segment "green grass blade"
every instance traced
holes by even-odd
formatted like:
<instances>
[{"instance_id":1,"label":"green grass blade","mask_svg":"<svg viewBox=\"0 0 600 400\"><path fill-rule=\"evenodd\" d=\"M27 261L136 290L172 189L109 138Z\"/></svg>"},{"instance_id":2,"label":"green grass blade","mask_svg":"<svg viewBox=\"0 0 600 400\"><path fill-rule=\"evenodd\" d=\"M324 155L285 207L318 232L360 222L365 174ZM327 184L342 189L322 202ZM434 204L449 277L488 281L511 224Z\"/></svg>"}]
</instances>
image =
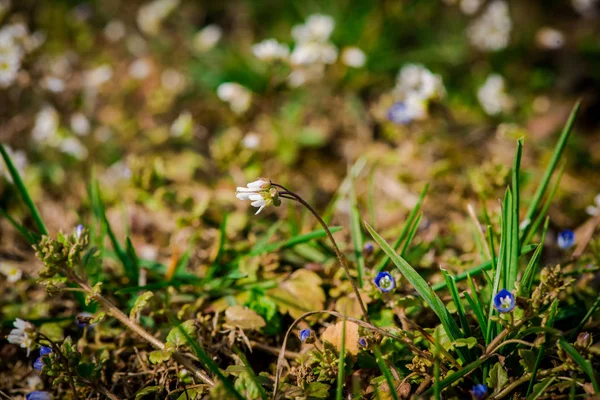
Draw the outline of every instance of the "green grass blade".
<instances>
[{"instance_id":1,"label":"green grass blade","mask_svg":"<svg viewBox=\"0 0 600 400\"><path fill-rule=\"evenodd\" d=\"M508 270L508 283L507 288L513 289L517 280L518 270L518 261L520 248L519 237L519 209L520 193L519 177L523 143L523 138L517 140L517 146L512 173L512 207L509 213L510 227L510 249L507 254L509 259Z\"/></svg>"},{"instance_id":2,"label":"green grass blade","mask_svg":"<svg viewBox=\"0 0 600 400\"><path fill-rule=\"evenodd\" d=\"M412 242L419 226L422 218L422 214L419 214L410 230L408 235L406 239L400 252L401 257L405 257L408 248Z\"/></svg>"},{"instance_id":3,"label":"green grass blade","mask_svg":"<svg viewBox=\"0 0 600 400\"><path fill-rule=\"evenodd\" d=\"M29 230L22 225L20 224L7 213L2 209L0 209L0 215L1 215L5 218L14 226L30 245L32 245L36 243L36 241Z\"/></svg>"},{"instance_id":4,"label":"green grass blade","mask_svg":"<svg viewBox=\"0 0 600 400\"><path fill-rule=\"evenodd\" d=\"M296 245L308 242L314 239L318 239L323 238L327 236L326 232L322 229L319 229L308 233L295 236L284 241L268 244L257 250L253 249L247 254L251 256L258 255L264 253L288 248L296 246ZM339 232L343 227L331 227L330 229L332 233Z\"/></svg>"},{"instance_id":5,"label":"green grass blade","mask_svg":"<svg viewBox=\"0 0 600 400\"><path fill-rule=\"evenodd\" d=\"M43 235L48 235L47 229L41 217L23 182L19 174L17 169L12 162L3 144L0 144L0 152L5 163L12 178L13 182L30 212L39 231Z\"/></svg>"},{"instance_id":6,"label":"green grass blade","mask_svg":"<svg viewBox=\"0 0 600 400\"><path fill-rule=\"evenodd\" d=\"M446 308L444 304L427 283L412 266L409 265L402 257L395 253L393 249L369 224L365 222L368 231L376 242L390 258L395 265L402 274L411 284L430 307L436 314L440 320L450 340L454 341L463 337L462 332ZM466 360L464 352L458 348L457 352L463 361Z\"/></svg>"},{"instance_id":7,"label":"green grass blade","mask_svg":"<svg viewBox=\"0 0 600 400\"><path fill-rule=\"evenodd\" d=\"M394 383L391 372L386 364L384 359L378 346L374 346L374 351L377 363L379 367L385 378L389 388L389 392L394 400L399 400Z\"/></svg>"},{"instance_id":8,"label":"green grass blade","mask_svg":"<svg viewBox=\"0 0 600 400\"><path fill-rule=\"evenodd\" d=\"M363 286L363 278L366 268L363 253L364 239L360 221L362 220L360 214L353 182L351 179L350 192L350 222L351 234L354 247L354 255L356 260L358 275L357 279L359 288Z\"/></svg>"},{"instance_id":9,"label":"green grass blade","mask_svg":"<svg viewBox=\"0 0 600 400\"><path fill-rule=\"evenodd\" d=\"M588 320L600 306L600 295L599 295L592 306L588 311L584 317L580 322L576 328L571 335L571 337L572 337L581 331Z\"/></svg>"},{"instance_id":10,"label":"green grass blade","mask_svg":"<svg viewBox=\"0 0 600 400\"><path fill-rule=\"evenodd\" d=\"M527 397L526 400L535 400L539 398L544 392L556 379L556 377L552 377L545 380L543 385L538 388L536 392L532 393L531 396Z\"/></svg>"},{"instance_id":11,"label":"green grass blade","mask_svg":"<svg viewBox=\"0 0 600 400\"><path fill-rule=\"evenodd\" d=\"M409 214L409 215L401 231L399 236L396 240L392 246L394 250L397 250L404 240L409 232L415 218L420 210L423 201L428 190L429 184L427 183L424 187L421 192L418 200L416 204ZM385 253L375 267L375 271L378 272L384 269L390 259Z\"/></svg>"},{"instance_id":12,"label":"green grass blade","mask_svg":"<svg viewBox=\"0 0 600 400\"><path fill-rule=\"evenodd\" d=\"M340 353L338 361L338 372L337 381L336 400L343 400L343 390L345 375L344 377L345 355L345 351L346 329L346 320L345 315L342 321L342 327L341 344Z\"/></svg>"},{"instance_id":13,"label":"green grass blade","mask_svg":"<svg viewBox=\"0 0 600 400\"><path fill-rule=\"evenodd\" d=\"M549 218L546 218L542 235L540 242L528 264L524 272L520 282L520 292L521 296L528 297L530 293L536 271L539 263L545 240L545 238L549 223Z\"/></svg>"},{"instance_id":14,"label":"green grass blade","mask_svg":"<svg viewBox=\"0 0 600 400\"><path fill-rule=\"evenodd\" d=\"M238 400L244 400L243 396L237 391L231 381L225 377L219 368L216 364L204 351L198 344L198 343L189 336L181 326L179 323L177 327L180 332L185 338L187 342L193 350L196 355L201 362L213 373L217 376L225 389Z\"/></svg>"},{"instance_id":15,"label":"green grass blade","mask_svg":"<svg viewBox=\"0 0 600 400\"><path fill-rule=\"evenodd\" d=\"M581 100L576 102L573 108L565 126L554 149L550 162L536 191L526 214L525 219L531 221L533 220L533 216L539 205L543 197L552 176L565 148L574 124L578 112L581 104Z\"/></svg>"},{"instance_id":16,"label":"green grass blade","mask_svg":"<svg viewBox=\"0 0 600 400\"><path fill-rule=\"evenodd\" d=\"M260 396L262 400L267 400L268 398L266 391L260 383L256 374L252 368L248 360L243 351L242 351L236 346L233 347L234 351L238 356L246 368L249 375L252 380L259 391Z\"/></svg>"},{"instance_id":17,"label":"green grass blade","mask_svg":"<svg viewBox=\"0 0 600 400\"><path fill-rule=\"evenodd\" d=\"M482 334L484 334L487 330L486 324L486 320L483 311L478 307L478 303L466 292L462 292L465 298L469 304L474 313L481 330Z\"/></svg>"},{"instance_id":18,"label":"green grass blade","mask_svg":"<svg viewBox=\"0 0 600 400\"><path fill-rule=\"evenodd\" d=\"M483 363L487 361L489 357L481 357L475 361L466 365L462 367L459 371L453 372L440 382L439 387L440 391L449 386L482 365ZM424 393L424 398L431 396L435 389L434 386Z\"/></svg>"},{"instance_id":19,"label":"green grass blade","mask_svg":"<svg viewBox=\"0 0 600 400\"><path fill-rule=\"evenodd\" d=\"M563 349L573 359L589 377L593 387L595 393L600 393L600 387L597 380L594 369L591 363L587 360L570 344L563 338L559 338L559 344Z\"/></svg>"},{"instance_id":20,"label":"green grass blade","mask_svg":"<svg viewBox=\"0 0 600 400\"><path fill-rule=\"evenodd\" d=\"M434 399L439 400L441 399L440 379L440 352L441 348L440 331L435 329L434 334L434 341L435 345L434 350Z\"/></svg>"},{"instance_id":21,"label":"green grass blade","mask_svg":"<svg viewBox=\"0 0 600 400\"><path fill-rule=\"evenodd\" d=\"M527 397L533 389L535 383L536 375L542 360L545 354L547 334L544 334L544 341L541 345L532 371L531 377L526 394ZM558 301L556 298L551 305L549 310L548 319L546 324L546 328L552 328L557 311L558 305Z\"/></svg>"},{"instance_id":22,"label":"green grass blade","mask_svg":"<svg viewBox=\"0 0 600 400\"><path fill-rule=\"evenodd\" d=\"M273 224L268 228L266 233L255 243L250 252L256 253L260 253L264 251L264 247L266 246L268 242L273 236L281 226L283 222L282 220L279 220Z\"/></svg>"},{"instance_id":23,"label":"green grass blade","mask_svg":"<svg viewBox=\"0 0 600 400\"><path fill-rule=\"evenodd\" d=\"M471 337L471 332L466 316L465 310L460 298L454 277L449 274L444 270L442 270L443 275L449 289L449 291L457 309L457 312L463 333L465 337Z\"/></svg>"}]
</instances>

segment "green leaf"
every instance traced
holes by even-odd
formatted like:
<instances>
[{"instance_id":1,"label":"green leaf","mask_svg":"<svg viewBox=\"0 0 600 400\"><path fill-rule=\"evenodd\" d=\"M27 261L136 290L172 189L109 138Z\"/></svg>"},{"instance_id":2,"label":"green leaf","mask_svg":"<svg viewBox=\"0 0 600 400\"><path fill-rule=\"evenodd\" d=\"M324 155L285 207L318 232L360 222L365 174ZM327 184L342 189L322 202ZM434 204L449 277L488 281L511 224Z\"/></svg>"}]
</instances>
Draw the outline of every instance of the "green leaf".
<instances>
[{"instance_id":1,"label":"green leaf","mask_svg":"<svg viewBox=\"0 0 600 400\"><path fill-rule=\"evenodd\" d=\"M305 395L309 398L313 398L324 399L328 398L330 386L324 383L320 382L310 382L304 390Z\"/></svg>"},{"instance_id":2,"label":"green leaf","mask_svg":"<svg viewBox=\"0 0 600 400\"><path fill-rule=\"evenodd\" d=\"M471 349L478 344L477 339L474 337L467 337L469 338L464 338L458 339L453 342L453 345L457 347L462 347L466 346L469 349Z\"/></svg>"},{"instance_id":3,"label":"green leaf","mask_svg":"<svg viewBox=\"0 0 600 400\"><path fill-rule=\"evenodd\" d=\"M440 382L439 387L440 391L449 386L455 382L471 372L480 366L490 358L486 356L487 357L482 357L471 363L467 365L462 367L459 371L455 372L450 372L445 379ZM434 390L433 386L426 392L424 394L425 397L430 396Z\"/></svg>"},{"instance_id":4,"label":"green leaf","mask_svg":"<svg viewBox=\"0 0 600 400\"><path fill-rule=\"evenodd\" d=\"M448 286L451 296L456 307L459 318L464 335L467 336L471 335L470 327L466 318L465 310L459 295L455 280L453 276L449 275L446 271L442 269L443 276Z\"/></svg>"},{"instance_id":5,"label":"green leaf","mask_svg":"<svg viewBox=\"0 0 600 400\"><path fill-rule=\"evenodd\" d=\"M595 392L596 393L600 393L600 387L597 380L594 369L591 363L587 360L570 344L563 338L559 338L558 343L563 350L572 358L574 362L578 364L579 366L589 377Z\"/></svg>"},{"instance_id":6,"label":"green leaf","mask_svg":"<svg viewBox=\"0 0 600 400\"><path fill-rule=\"evenodd\" d=\"M508 375L506 371L499 362L496 362L490 371L487 379L486 380L488 387L495 389L493 395L497 393L505 387L508 382Z\"/></svg>"},{"instance_id":7,"label":"green leaf","mask_svg":"<svg viewBox=\"0 0 600 400\"><path fill-rule=\"evenodd\" d=\"M76 368L77 374L82 377L82 378L87 379L91 378L95 370L96 366L96 365L92 363L79 363Z\"/></svg>"},{"instance_id":8,"label":"green leaf","mask_svg":"<svg viewBox=\"0 0 600 400\"><path fill-rule=\"evenodd\" d=\"M374 351L377 363L386 380L389 390L389 392L394 400L399 400L396 390L396 386L393 380L392 375L384 359L378 345L374 346Z\"/></svg>"},{"instance_id":9,"label":"green leaf","mask_svg":"<svg viewBox=\"0 0 600 400\"><path fill-rule=\"evenodd\" d=\"M539 245L537 247L524 272L520 284L520 288L519 288L521 296L525 297L529 297L534 278L539 262L545 241L545 236L548 228L549 222L549 218L546 218L546 220Z\"/></svg>"},{"instance_id":10,"label":"green leaf","mask_svg":"<svg viewBox=\"0 0 600 400\"><path fill-rule=\"evenodd\" d=\"M92 287L92 291L85 296L85 305L89 305L95 296L101 294L101 290L102 282L98 282Z\"/></svg>"},{"instance_id":11,"label":"green leaf","mask_svg":"<svg viewBox=\"0 0 600 400\"><path fill-rule=\"evenodd\" d=\"M195 320L188 320L171 329L165 341L172 344L176 347L179 347L187 343L186 335L191 337L195 335L196 329L194 324Z\"/></svg>"},{"instance_id":12,"label":"green leaf","mask_svg":"<svg viewBox=\"0 0 600 400\"><path fill-rule=\"evenodd\" d=\"M528 349L519 349L518 351L519 359L520 357L519 363L522 365L526 372L531 372L534 370L536 361L536 356L534 352L532 350Z\"/></svg>"},{"instance_id":13,"label":"green leaf","mask_svg":"<svg viewBox=\"0 0 600 400\"><path fill-rule=\"evenodd\" d=\"M16 167L14 165L3 144L0 144L0 152L5 163L12 178L13 182L22 198L29 210L40 233L47 236L48 232L42 219L21 178Z\"/></svg>"},{"instance_id":14,"label":"green leaf","mask_svg":"<svg viewBox=\"0 0 600 400\"><path fill-rule=\"evenodd\" d=\"M163 350L156 350L149 353L149 359L152 364L159 364L168 361L171 357L174 351L174 350L171 346L171 348Z\"/></svg>"},{"instance_id":15,"label":"green leaf","mask_svg":"<svg viewBox=\"0 0 600 400\"><path fill-rule=\"evenodd\" d=\"M135 398L137 400L141 399L146 395L160 392L163 390L163 386L149 386L142 389L136 393Z\"/></svg>"},{"instance_id":16,"label":"green leaf","mask_svg":"<svg viewBox=\"0 0 600 400\"><path fill-rule=\"evenodd\" d=\"M367 223L365 222L366 227L373 238L388 256L402 274L411 284L430 307L436 314L440 320L450 339L454 341L464 336L446 308L444 304L427 283L412 266L409 265L402 257L395 253L391 246ZM457 350L461 359L466 360L465 355L459 350Z\"/></svg>"},{"instance_id":17,"label":"green leaf","mask_svg":"<svg viewBox=\"0 0 600 400\"><path fill-rule=\"evenodd\" d=\"M138 297L135 302L130 312L130 317L131 319L135 319L136 314L144 308L148 302L150 298L151 298L155 295L150 291L146 291L146 292L139 296Z\"/></svg>"},{"instance_id":18,"label":"green leaf","mask_svg":"<svg viewBox=\"0 0 600 400\"><path fill-rule=\"evenodd\" d=\"M539 384L534 385L532 394L528 397L527 396L527 400L535 400L542 395L547 388L556 380L556 377L551 377L545 379L538 383Z\"/></svg>"},{"instance_id":19,"label":"green leaf","mask_svg":"<svg viewBox=\"0 0 600 400\"><path fill-rule=\"evenodd\" d=\"M319 239L327 236L326 232L322 229L319 229L305 234L301 234L288 239L286 241L273 243L265 245L257 249L253 248L247 255L257 255L287 248L293 247L299 244L305 243L314 239ZM340 231L343 227L331 227L330 229L331 233L335 233Z\"/></svg>"}]
</instances>

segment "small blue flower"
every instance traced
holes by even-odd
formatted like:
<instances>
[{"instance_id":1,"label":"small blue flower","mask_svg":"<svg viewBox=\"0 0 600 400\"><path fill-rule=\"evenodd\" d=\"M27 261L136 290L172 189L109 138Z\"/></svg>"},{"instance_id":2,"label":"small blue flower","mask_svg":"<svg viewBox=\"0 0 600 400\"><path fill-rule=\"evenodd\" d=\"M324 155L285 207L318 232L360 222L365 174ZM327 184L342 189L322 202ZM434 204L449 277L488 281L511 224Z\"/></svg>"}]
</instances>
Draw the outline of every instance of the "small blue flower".
<instances>
[{"instance_id":1,"label":"small blue flower","mask_svg":"<svg viewBox=\"0 0 600 400\"><path fill-rule=\"evenodd\" d=\"M408 108L404 102L396 102L389 108L387 114L387 118L392 122L400 125L404 125L408 124L413 121L413 116L409 112Z\"/></svg>"},{"instance_id":2,"label":"small blue flower","mask_svg":"<svg viewBox=\"0 0 600 400\"><path fill-rule=\"evenodd\" d=\"M566 229L568 230L564 230L559 233L557 239L557 243L559 247L560 248L564 250L568 249L574 245L575 243L575 236L574 231Z\"/></svg>"},{"instance_id":3,"label":"small blue flower","mask_svg":"<svg viewBox=\"0 0 600 400\"><path fill-rule=\"evenodd\" d=\"M90 324L90 320L95 316L91 313L87 312L82 312L78 314L77 313L76 320L77 326L82 329L86 327L87 326L92 327L96 324Z\"/></svg>"},{"instance_id":4,"label":"small blue flower","mask_svg":"<svg viewBox=\"0 0 600 400\"><path fill-rule=\"evenodd\" d=\"M383 292L388 292L394 289L396 285L393 276L388 272L379 272L375 278L374 282L377 288Z\"/></svg>"},{"instance_id":5,"label":"small blue flower","mask_svg":"<svg viewBox=\"0 0 600 400\"><path fill-rule=\"evenodd\" d=\"M44 356L48 354L52 353L52 349L49 347L45 346L41 346L40 349L40 356Z\"/></svg>"},{"instance_id":6,"label":"small blue flower","mask_svg":"<svg viewBox=\"0 0 600 400\"><path fill-rule=\"evenodd\" d=\"M309 329L304 329L300 331L299 336L300 340L303 342L305 342L311 335L312 331Z\"/></svg>"},{"instance_id":7,"label":"small blue flower","mask_svg":"<svg viewBox=\"0 0 600 400\"><path fill-rule=\"evenodd\" d=\"M42 371L44 364L42 360L42 357L38 357L34 363L33 364L33 368L38 371Z\"/></svg>"},{"instance_id":8,"label":"small blue flower","mask_svg":"<svg viewBox=\"0 0 600 400\"><path fill-rule=\"evenodd\" d=\"M52 400L52 396L50 393L43 391L35 391L26 395L26 400Z\"/></svg>"},{"instance_id":9,"label":"small blue flower","mask_svg":"<svg viewBox=\"0 0 600 400\"><path fill-rule=\"evenodd\" d=\"M80 224L76 226L75 235L77 239L80 239L83 233L84 229L84 225Z\"/></svg>"},{"instance_id":10,"label":"small blue flower","mask_svg":"<svg viewBox=\"0 0 600 400\"><path fill-rule=\"evenodd\" d=\"M366 338L362 337L360 337L358 341L359 345L362 347L366 347L368 346L368 342L367 342Z\"/></svg>"},{"instance_id":11,"label":"small blue flower","mask_svg":"<svg viewBox=\"0 0 600 400\"><path fill-rule=\"evenodd\" d=\"M371 254L374 250L374 246L373 243L369 242L368 242L364 244L363 248L363 252L367 254L367 255Z\"/></svg>"},{"instance_id":12,"label":"small blue flower","mask_svg":"<svg viewBox=\"0 0 600 400\"><path fill-rule=\"evenodd\" d=\"M511 292L506 289L502 289L501 291L497 293L494 297L494 306L498 312L502 313L506 313L510 312L514 309L515 305L515 297Z\"/></svg>"},{"instance_id":13,"label":"small blue flower","mask_svg":"<svg viewBox=\"0 0 600 400\"><path fill-rule=\"evenodd\" d=\"M486 385L482 384L478 384L474 385L471 391L477 400L481 400L485 398L487 394L488 389Z\"/></svg>"}]
</instances>

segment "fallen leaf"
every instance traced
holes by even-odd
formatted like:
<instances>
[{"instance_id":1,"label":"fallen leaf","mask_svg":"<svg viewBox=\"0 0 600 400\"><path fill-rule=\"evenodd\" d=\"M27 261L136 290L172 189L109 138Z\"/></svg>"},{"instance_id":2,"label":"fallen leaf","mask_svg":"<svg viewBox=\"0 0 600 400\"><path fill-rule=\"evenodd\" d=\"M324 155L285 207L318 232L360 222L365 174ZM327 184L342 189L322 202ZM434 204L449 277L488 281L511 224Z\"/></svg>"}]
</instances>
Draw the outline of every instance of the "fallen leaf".
<instances>
[{"instance_id":1,"label":"fallen leaf","mask_svg":"<svg viewBox=\"0 0 600 400\"><path fill-rule=\"evenodd\" d=\"M358 353L359 349L358 339L359 340L358 326L355 322L346 321L345 342L345 351L350 354L355 355ZM326 341L335 346L338 351L341 349L342 338L343 322L341 321L333 325L328 327L321 336L321 341Z\"/></svg>"}]
</instances>

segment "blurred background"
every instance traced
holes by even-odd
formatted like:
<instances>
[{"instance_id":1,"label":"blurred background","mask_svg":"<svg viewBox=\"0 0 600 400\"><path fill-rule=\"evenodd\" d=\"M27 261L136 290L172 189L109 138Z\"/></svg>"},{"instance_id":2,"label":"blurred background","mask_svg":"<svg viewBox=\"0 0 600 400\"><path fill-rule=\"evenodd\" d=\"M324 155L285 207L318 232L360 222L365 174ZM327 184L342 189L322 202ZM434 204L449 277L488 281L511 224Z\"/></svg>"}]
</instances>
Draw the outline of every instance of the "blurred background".
<instances>
[{"instance_id":1,"label":"blurred background","mask_svg":"<svg viewBox=\"0 0 600 400\"><path fill-rule=\"evenodd\" d=\"M234 194L235 188L264 175L299 192L336 224L348 226L348 182L354 183L361 215L387 237L398 231L426 183L431 183L416 241L424 244L406 257L423 267L445 262L457 267L476 258L471 229L465 229L468 203L487 206L492 219L498 216L498 202L510 178L509 174L517 138L525 137L522 179L526 203L545 166L573 104L581 97L582 109L566 153L565 173L550 212L552 230L578 227L600 208L593 200L600 188L600 2L593 0L517 1L490 0L346 1L197 1L175 0L129 1L0 0L0 141L6 145L50 231L72 231L78 223L92 224L91 183L97 180L111 225L120 239L130 236L140 258L168 262L175 252L190 250L188 269L200 275L217 250L220 225L227 214L226 234L233 248L252 241L279 217L291 218L290 233L314 229L310 216L290 206L267 210L256 217ZM2 318L8 325L15 317L42 318L51 314L50 306L42 307L43 291L23 306L25 291L5 289L14 282L30 290L32 283L19 278L34 276L39 267L29 246L4 218L0 222L0 255L4 268ZM30 227L32 222L3 164L0 181L0 207ZM342 244L351 242L347 228L339 234Z\"/></svg>"}]
</instances>

